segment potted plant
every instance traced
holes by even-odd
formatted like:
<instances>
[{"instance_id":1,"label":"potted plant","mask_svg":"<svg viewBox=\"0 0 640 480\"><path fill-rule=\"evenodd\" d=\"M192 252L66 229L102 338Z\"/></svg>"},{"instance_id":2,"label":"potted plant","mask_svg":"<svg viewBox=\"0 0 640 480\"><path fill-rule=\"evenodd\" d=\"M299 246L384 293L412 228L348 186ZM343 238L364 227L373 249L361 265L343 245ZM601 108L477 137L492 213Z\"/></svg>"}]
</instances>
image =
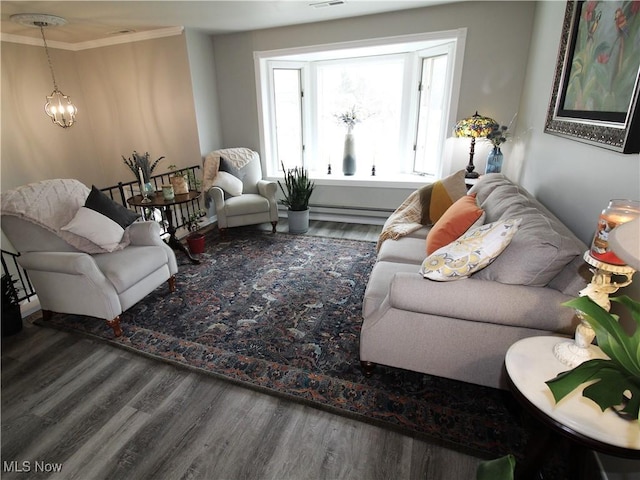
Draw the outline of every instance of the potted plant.
<instances>
[{"instance_id":1,"label":"potted plant","mask_svg":"<svg viewBox=\"0 0 640 480\"><path fill-rule=\"evenodd\" d=\"M189 250L193 254L199 254L204 252L205 248L205 234L198 232L200 219L206 215L206 211L201 210L191 214L185 224L189 232L186 238Z\"/></svg>"},{"instance_id":2,"label":"potted plant","mask_svg":"<svg viewBox=\"0 0 640 480\"><path fill-rule=\"evenodd\" d=\"M618 413L635 421L640 421L639 413L640 409L640 303L625 295L609 299L626 306L636 324L635 332L629 337L618 322L616 315L610 313L588 297L579 297L563 304L582 312L586 320L595 331L599 347L610 359L595 359L589 360L547 382L556 402L558 402L568 394L587 382L591 383L583 389L582 395L598 404L602 411L611 408Z\"/></svg>"},{"instance_id":3,"label":"potted plant","mask_svg":"<svg viewBox=\"0 0 640 480\"><path fill-rule=\"evenodd\" d=\"M170 182L173 187L174 194L185 194L189 192L189 184L187 176L183 171L179 170L175 164L171 164L166 168L173 173L170 177Z\"/></svg>"},{"instance_id":4,"label":"potted plant","mask_svg":"<svg viewBox=\"0 0 640 480\"><path fill-rule=\"evenodd\" d=\"M22 330L22 322L21 311L16 290L14 284L15 282L9 274L3 274L1 277L1 336L3 337L15 334Z\"/></svg>"},{"instance_id":5,"label":"potted plant","mask_svg":"<svg viewBox=\"0 0 640 480\"><path fill-rule=\"evenodd\" d=\"M309 200L315 186L313 182L309 180L308 174L304 167L297 167L286 170L282 162L285 186L278 180L278 184L284 196L278 203L287 206L288 210L289 233L304 233L308 230L309 224Z\"/></svg>"},{"instance_id":6,"label":"potted plant","mask_svg":"<svg viewBox=\"0 0 640 480\"><path fill-rule=\"evenodd\" d=\"M145 154L140 154L135 151L133 151L132 157L126 158L122 156L125 165L127 165L134 175L140 182L143 189L149 193L152 193L154 189L150 182L151 182L151 177L155 168L161 160L165 158L163 155L153 162L150 161L150 156L149 152L145 152Z\"/></svg>"}]
</instances>

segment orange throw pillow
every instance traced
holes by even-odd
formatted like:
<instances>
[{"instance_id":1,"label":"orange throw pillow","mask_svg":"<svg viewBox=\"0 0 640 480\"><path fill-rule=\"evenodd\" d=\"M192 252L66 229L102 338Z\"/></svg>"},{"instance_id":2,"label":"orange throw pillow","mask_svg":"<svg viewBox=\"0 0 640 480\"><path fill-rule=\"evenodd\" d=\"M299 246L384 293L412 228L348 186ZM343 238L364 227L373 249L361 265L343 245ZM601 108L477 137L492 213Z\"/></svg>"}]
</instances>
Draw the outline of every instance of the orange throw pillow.
<instances>
[{"instance_id":1,"label":"orange throw pillow","mask_svg":"<svg viewBox=\"0 0 640 480\"><path fill-rule=\"evenodd\" d=\"M463 196L450 206L428 232L426 240L426 249L427 255L431 255L435 251L459 238L463 234L482 216L483 210L478 207L476 203L476 193Z\"/></svg>"}]
</instances>

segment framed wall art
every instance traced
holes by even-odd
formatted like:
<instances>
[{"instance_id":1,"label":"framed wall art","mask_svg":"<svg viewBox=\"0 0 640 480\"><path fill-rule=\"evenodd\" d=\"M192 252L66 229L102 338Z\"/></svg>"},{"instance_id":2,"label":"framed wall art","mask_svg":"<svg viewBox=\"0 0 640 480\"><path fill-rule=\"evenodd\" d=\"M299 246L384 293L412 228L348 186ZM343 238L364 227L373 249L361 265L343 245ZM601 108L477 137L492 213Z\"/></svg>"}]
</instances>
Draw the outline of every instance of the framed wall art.
<instances>
[{"instance_id":1,"label":"framed wall art","mask_svg":"<svg viewBox=\"0 0 640 480\"><path fill-rule=\"evenodd\" d=\"M582 1L568 0L566 7L552 93L544 130L548 134L558 135L624 153L640 153L640 113L638 103L638 94L640 79L640 1Z\"/></svg>"}]
</instances>

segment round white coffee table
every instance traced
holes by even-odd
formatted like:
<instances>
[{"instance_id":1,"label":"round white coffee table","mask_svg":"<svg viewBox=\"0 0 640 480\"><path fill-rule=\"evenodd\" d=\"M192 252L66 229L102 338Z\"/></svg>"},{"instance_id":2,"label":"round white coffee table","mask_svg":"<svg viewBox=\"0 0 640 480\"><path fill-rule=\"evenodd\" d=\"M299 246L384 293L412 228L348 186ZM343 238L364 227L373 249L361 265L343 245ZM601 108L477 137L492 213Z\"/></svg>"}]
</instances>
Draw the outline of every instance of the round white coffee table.
<instances>
[{"instance_id":1,"label":"round white coffee table","mask_svg":"<svg viewBox=\"0 0 640 480\"><path fill-rule=\"evenodd\" d=\"M512 392L521 404L537 419L545 426L578 444L589 449L621 457L640 459L640 422L623 419L609 408L604 413L596 403L582 396L581 388L572 392L556 404L551 392L545 382L570 369L556 358L553 352L554 346L559 342L567 340L563 337L540 336L523 339L513 344L506 353L505 364L508 379ZM595 347L598 355L602 358L608 358L599 348Z\"/></svg>"}]
</instances>

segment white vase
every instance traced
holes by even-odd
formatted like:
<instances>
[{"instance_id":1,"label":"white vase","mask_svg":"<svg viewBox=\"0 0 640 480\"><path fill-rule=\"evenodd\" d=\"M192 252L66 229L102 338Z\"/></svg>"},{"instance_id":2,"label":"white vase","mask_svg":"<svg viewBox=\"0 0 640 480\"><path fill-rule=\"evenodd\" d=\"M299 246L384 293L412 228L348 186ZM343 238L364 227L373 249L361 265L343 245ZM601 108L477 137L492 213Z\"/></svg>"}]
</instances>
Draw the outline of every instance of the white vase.
<instances>
[{"instance_id":1,"label":"white vase","mask_svg":"<svg viewBox=\"0 0 640 480\"><path fill-rule=\"evenodd\" d=\"M298 211L288 210L288 224L289 232L295 234L307 233L309 226L309 209L307 209L303 211Z\"/></svg>"},{"instance_id":2,"label":"white vase","mask_svg":"<svg viewBox=\"0 0 640 480\"><path fill-rule=\"evenodd\" d=\"M346 176L350 176L355 174L356 170L355 143L354 136L350 130L345 136L344 144L343 161L343 174Z\"/></svg>"}]
</instances>

